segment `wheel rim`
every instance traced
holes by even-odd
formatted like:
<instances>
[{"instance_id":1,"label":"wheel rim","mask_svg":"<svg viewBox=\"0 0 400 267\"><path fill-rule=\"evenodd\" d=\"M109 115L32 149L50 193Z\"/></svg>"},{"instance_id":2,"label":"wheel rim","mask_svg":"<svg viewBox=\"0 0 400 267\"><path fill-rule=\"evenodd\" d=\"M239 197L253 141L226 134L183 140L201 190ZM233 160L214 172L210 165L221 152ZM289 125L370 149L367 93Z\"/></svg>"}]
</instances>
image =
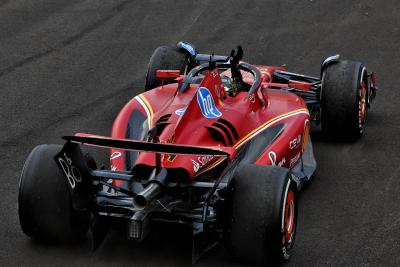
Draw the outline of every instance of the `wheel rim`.
<instances>
[{"instance_id":1,"label":"wheel rim","mask_svg":"<svg viewBox=\"0 0 400 267\"><path fill-rule=\"evenodd\" d=\"M284 235L284 239L286 244L290 244L293 240L294 233L295 227L295 200L293 191L289 190L287 194L287 196L285 208L285 212Z\"/></svg>"},{"instance_id":2,"label":"wheel rim","mask_svg":"<svg viewBox=\"0 0 400 267\"><path fill-rule=\"evenodd\" d=\"M359 125L360 131L362 131L366 119L367 105L367 90L365 81L364 79L361 83L360 91L359 96Z\"/></svg>"}]
</instances>

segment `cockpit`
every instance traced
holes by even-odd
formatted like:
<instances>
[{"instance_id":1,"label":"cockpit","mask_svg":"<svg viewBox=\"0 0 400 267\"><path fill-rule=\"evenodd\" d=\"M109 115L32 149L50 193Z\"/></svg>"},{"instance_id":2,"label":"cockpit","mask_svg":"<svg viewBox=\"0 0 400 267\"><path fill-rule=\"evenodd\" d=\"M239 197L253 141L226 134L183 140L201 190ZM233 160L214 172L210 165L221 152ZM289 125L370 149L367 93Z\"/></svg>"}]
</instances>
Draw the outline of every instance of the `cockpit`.
<instances>
[{"instance_id":1,"label":"cockpit","mask_svg":"<svg viewBox=\"0 0 400 267\"><path fill-rule=\"evenodd\" d=\"M207 71L211 71L215 69L218 69L222 84L227 95L234 98L239 92L248 92L248 96L252 95L261 84L261 73L257 68L249 64L240 61L243 55L243 49L239 46L235 55L235 50L232 51L230 56L225 56L201 54L196 54L195 60L199 62L206 62L192 69L187 75L180 85L179 90L180 92L184 92L190 84L200 84L203 80ZM253 76L253 80L251 84L244 81L242 76L242 72L248 72Z\"/></svg>"}]
</instances>

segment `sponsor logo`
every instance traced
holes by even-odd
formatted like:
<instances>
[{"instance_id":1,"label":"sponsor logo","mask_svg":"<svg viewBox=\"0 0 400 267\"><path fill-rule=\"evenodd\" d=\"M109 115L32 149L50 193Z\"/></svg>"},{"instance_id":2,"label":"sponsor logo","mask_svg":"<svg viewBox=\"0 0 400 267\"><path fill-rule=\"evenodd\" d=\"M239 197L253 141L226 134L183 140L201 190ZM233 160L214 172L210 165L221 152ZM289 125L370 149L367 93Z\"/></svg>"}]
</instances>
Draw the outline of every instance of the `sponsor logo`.
<instances>
[{"instance_id":1,"label":"sponsor logo","mask_svg":"<svg viewBox=\"0 0 400 267\"><path fill-rule=\"evenodd\" d=\"M122 153L118 151L116 151L112 153L110 157L110 160L113 160L118 158L122 156Z\"/></svg>"},{"instance_id":2,"label":"sponsor logo","mask_svg":"<svg viewBox=\"0 0 400 267\"><path fill-rule=\"evenodd\" d=\"M175 114L179 116L183 116L186 110L186 107L178 109L175 111Z\"/></svg>"},{"instance_id":3,"label":"sponsor logo","mask_svg":"<svg viewBox=\"0 0 400 267\"><path fill-rule=\"evenodd\" d=\"M191 160L193 164L193 168L196 173L198 172L200 168L204 166L208 163L213 160L214 156L210 155L205 155L207 156L199 156L197 159L197 161L192 159Z\"/></svg>"},{"instance_id":4,"label":"sponsor logo","mask_svg":"<svg viewBox=\"0 0 400 267\"><path fill-rule=\"evenodd\" d=\"M216 68L213 72L212 70L212 74L213 78L217 77L218 75L217 69Z\"/></svg>"},{"instance_id":5,"label":"sponsor logo","mask_svg":"<svg viewBox=\"0 0 400 267\"><path fill-rule=\"evenodd\" d=\"M177 155L173 154L167 154L166 157L167 155L167 159L169 162L173 162L175 159Z\"/></svg>"},{"instance_id":6,"label":"sponsor logo","mask_svg":"<svg viewBox=\"0 0 400 267\"><path fill-rule=\"evenodd\" d=\"M76 167L72 164L72 160L64 152L63 157L60 157L57 159L72 189L74 189L76 185L76 183L81 183L82 179L82 176L80 172L77 167Z\"/></svg>"},{"instance_id":7,"label":"sponsor logo","mask_svg":"<svg viewBox=\"0 0 400 267\"><path fill-rule=\"evenodd\" d=\"M272 166L277 166L281 167L285 164L286 160L284 156L278 163L276 162L277 158L277 154L273 151L270 151L268 154L269 159Z\"/></svg>"},{"instance_id":8,"label":"sponsor logo","mask_svg":"<svg viewBox=\"0 0 400 267\"><path fill-rule=\"evenodd\" d=\"M300 152L290 160L289 166L292 167L297 163L300 158L301 154Z\"/></svg>"},{"instance_id":9,"label":"sponsor logo","mask_svg":"<svg viewBox=\"0 0 400 267\"><path fill-rule=\"evenodd\" d=\"M286 260L289 259L290 255L287 251L285 244L283 247L282 245L282 251L283 255Z\"/></svg>"},{"instance_id":10,"label":"sponsor logo","mask_svg":"<svg viewBox=\"0 0 400 267\"><path fill-rule=\"evenodd\" d=\"M211 155L208 155L204 156L198 157L198 160L201 165L202 166L203 166L210 162L210 161L215 157Z\"/></svg>"},{"instance_id":11,"label":"sponsor logo","mask_svg":"<svg viewBox=\"0 0 400 267\"><path fill-rule=\"evenodd\" d=\"M197 98L198 104L202 113L204 117L211 119L220 117L222 114L217 108L210 92L207 88L203 87L200 87L197 92Z\"/></svg>"},{"instance_id":12,"label":"sponsor logo","mask_svg":"<svg viewBox=\"0 0 400 267\"><path fill-rule=\"evenodd\" d=\"M196 174L198 172L200 168L200 164L194 160L191 159L191 160L193 164L193 169Z\"/></svg>"},{"instance_id":13,"label":"sponsor logo","mask_svg":"<svg viewBox=\"0 0 400 267\"><path fill-rule=\"evenodd\" d=\"M301 143L302 137L300 133L297 137L289 142L289 148L292 149L296 148Z\"/></svg>"}]
</instances>

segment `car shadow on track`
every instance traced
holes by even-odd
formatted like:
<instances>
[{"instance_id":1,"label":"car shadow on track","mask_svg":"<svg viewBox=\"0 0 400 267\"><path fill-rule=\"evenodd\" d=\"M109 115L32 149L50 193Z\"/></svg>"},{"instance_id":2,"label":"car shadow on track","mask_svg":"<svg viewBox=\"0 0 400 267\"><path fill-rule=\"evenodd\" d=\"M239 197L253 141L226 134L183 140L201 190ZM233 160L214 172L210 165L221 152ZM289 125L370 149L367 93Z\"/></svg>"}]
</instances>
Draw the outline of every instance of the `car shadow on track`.
<instances>
[{"instance_id":1,"label":"car shadow on track","mask_svg":"<svg viewBox=\"0 0 400 267\"><path fill-rule=\"evenodd\" d=\"M187 266L191 264L191 251L192 247L191 230L187 227L172 225L158 224L153 226L152 230L143 242L137 242L128 240L124 234L124 229L111 229L107 236L101 245L93 254L93 260L101 262L112 262L114 258L118 258L119 262L129 264L133 263L148 266L149 262L161 262L166 266L170 265Z\"/></svg>"}]
</instances>

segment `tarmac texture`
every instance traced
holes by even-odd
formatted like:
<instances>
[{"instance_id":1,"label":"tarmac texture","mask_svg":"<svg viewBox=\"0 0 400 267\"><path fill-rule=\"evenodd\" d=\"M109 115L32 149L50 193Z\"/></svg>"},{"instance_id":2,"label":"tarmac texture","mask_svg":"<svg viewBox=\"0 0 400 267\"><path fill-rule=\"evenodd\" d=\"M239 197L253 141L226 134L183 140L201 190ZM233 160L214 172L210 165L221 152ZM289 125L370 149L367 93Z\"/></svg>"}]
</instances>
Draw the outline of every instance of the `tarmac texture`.
<instances>
[{"instance_id":1,"label":"tarmac texture","mask_svg":"<svg viewBox=\"0 0 400 267\"><path fill-rule=\"evenodd\" d=\"M65 246L48 246L33 243L20 230L17 211L18 182L24 161L33 147L43 143L63 143L59 136L82 132L86 132L108 135L114 118L124 103L143 90L147 63L154 49L160 45L172 45L181 40L192 42L203 53L227 54L238 45L244 46L244 61L256 64L275 65L286 64L291 71L318 76L321 62L326 56L338 53L344 58L362 61L369 71L376 71L380 90L370 112L364 136L356 143L335 143L324 140L317 129L312 134L318 169L312 182L302 191L295 251L287 266L400 266L400 260L400 182L400 92L399 88L400 2L396 0L334 1L325 0L205 1L61 0L0 0L0 151L0 266L128 266L187 266L191 264L190 239L173 228L165 232L156 230L143 245L129 242L117 234L110 234L98 250L92 252L89 238L83 245ZM197 266L241 266L230 261L224 247L218 246L199 261ZM98 161L106 161L106 153L97 155Z\"/></svg>"}]
</instances>

